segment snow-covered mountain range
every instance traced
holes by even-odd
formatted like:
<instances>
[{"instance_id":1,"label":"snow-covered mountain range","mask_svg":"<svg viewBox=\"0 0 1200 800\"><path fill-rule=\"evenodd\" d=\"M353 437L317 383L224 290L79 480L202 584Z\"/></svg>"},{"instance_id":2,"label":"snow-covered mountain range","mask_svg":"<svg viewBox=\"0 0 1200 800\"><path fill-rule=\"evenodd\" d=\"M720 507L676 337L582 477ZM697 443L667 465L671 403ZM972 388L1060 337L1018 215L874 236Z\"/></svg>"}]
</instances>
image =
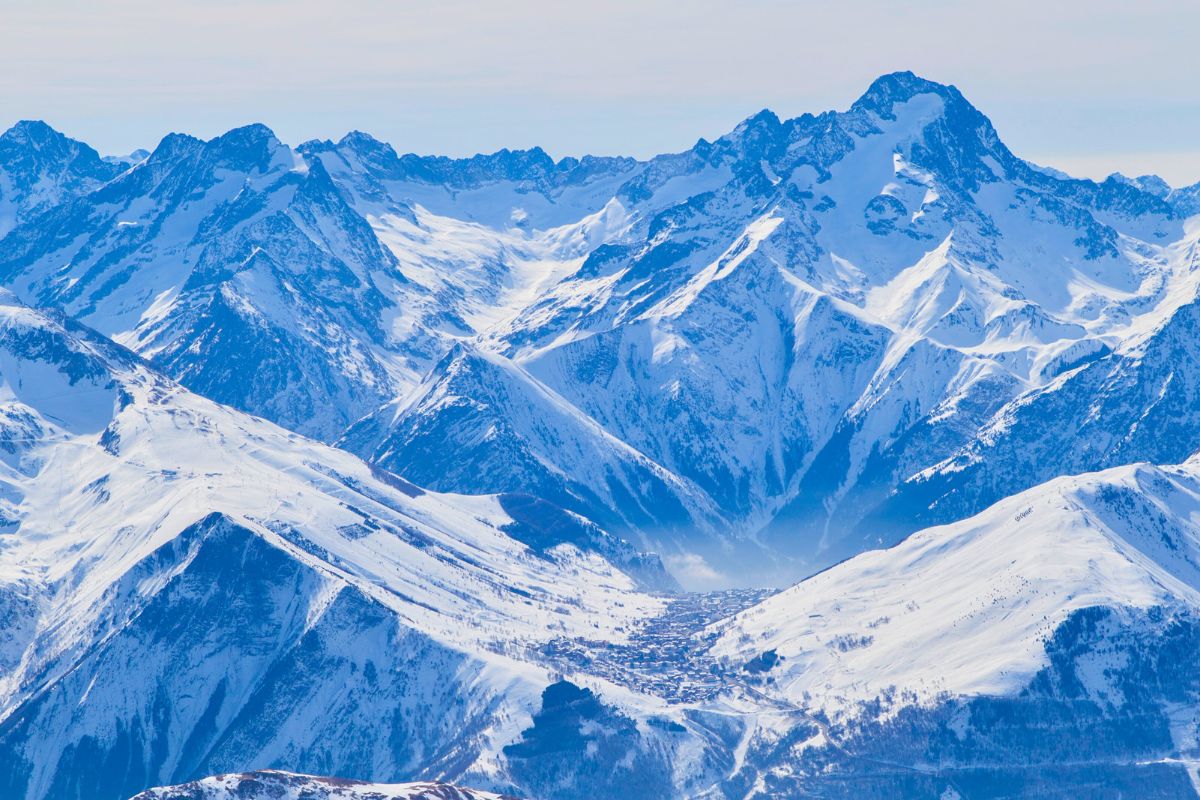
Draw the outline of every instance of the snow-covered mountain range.
<instances>
[{"instance_id":1,"label":"snow-covered mountain range","mask_svg":"<svg viewBox=\"0 0 1200 800\"><path fill-rule=\"evenodd\" d=\"M718 139L658 158L553 159L538 149L456 159L405 155L363 133L290 147L257 124L206 141L173 133L151 151L110 159L38 122L22 122L0 137L0 723L0 797L50 800L157 798L489 797L447 785L383 786L413 780L454 783L522 797L831 797L1194 796L1200 783L1200 526L1200 185L1174 189L1153 176L1085 181L1021 160L956 88L900 72L879 78L848 110L783 120L765 110Z\"/></svg>"},{"instance_id":2,"label":"snow-covered mountain range","mask_svg":"<svg viewBox=\"0 0 1200 800\"><path fill-rule=\"evenodd\" d=\"M205 142L172 134L140 162L116 165L41 125L24 122L4 136L4 180L6 205L21 212L4 241L0 277L25 303L57 307L139 353L196 392L349 449L439 490L478 493L529 488L662 554L686 584L763 585L793 579L868 547L891 543L922 525L956 519L1053 476L1145 460L1177 462L1200 445L1188 418L1191 382L1158 363L1179 361L1194 304L1200 188L1171 189L1156 178L1079 181L1023 161L1006 148L987 119L952 88L901 73L880 78L849 110L785 120L763 111L716 141L643 162L618 158L552 159L538 150L453 159L406 156L362 133L289 149L259 124ZM1114 411L1080 420L1082 445L1061 455L1062 417L1085 401Z\"/></svg>"}]
</instances>

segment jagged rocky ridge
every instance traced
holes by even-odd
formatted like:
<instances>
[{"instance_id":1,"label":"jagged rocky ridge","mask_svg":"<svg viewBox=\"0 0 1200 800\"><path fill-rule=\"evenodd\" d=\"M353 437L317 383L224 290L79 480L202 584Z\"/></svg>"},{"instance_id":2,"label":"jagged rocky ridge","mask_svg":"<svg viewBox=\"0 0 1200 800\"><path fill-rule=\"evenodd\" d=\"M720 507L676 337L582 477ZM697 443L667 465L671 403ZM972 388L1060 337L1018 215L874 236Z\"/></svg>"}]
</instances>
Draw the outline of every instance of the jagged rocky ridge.
<instances>
[{"instance_id":1,"label":"jagged rocky ridge","mask_svg":"<svg viewBox=\"0 0 1200 800\"><path fill-rule=\"evenodd\" d=\"M100 187L120 172L120 166L106 161L94 150L81 142L69 139L41 121L26 120L17 123L0 137L0 236L5 235L20 222Z\"/></svg>"},{"instance_id":2,"label":"jagged rocky ridge","mask_svg":"<svg viewBox=\"0 0 1200 800\"><path fill-rule=\"evenodd\" d=\"M206 142L173 135L150 156L106 163L114 174L78 178L82 147L58 141L54 202L30 201L3 243L3 280L27 302L63 307L56 317L6 301L0 561L4 619L0 753L10 794L29 798L124 797L147 786L266 766L387 781L438 778L535 797L998 796L1191 796L1196 782L1196 466L1132 466L1043 484L1057 475L1148 460L1179 463L1193 452L1194 193L1144 178L1078 182L1019 160L956 90L900 73L880 79L849 111L785 121L763 112L718 141L658 159L555 161L536 151L458 161L401 156L363 134L287 149L259 125ZM650 546L690 585L771 582L952 519L889 550L862 554L775 597L752 591L666 597L647 591L672 588ZM213 398L355 449L376 467L185 391L158 370ZM77 316L148 358L149 364L72 321Z\"/></svg>"},{"instance_id":3,"label":"jagged rocky ridge","mask_svg":"<svg viewBox=\"0 0 1200 800\"><path fill-rule=\"evenodd\" d=\"M206 143L178 134L98 187L75 177L56 206L31 208L4 241L0 277L28 303L57 305L140 353L196 391L420 477L429 488L473 493L537 488L547 497L666 557L676 576L690 586L780 583L929 524L957 519L1055 475L1144 460L1178 461L1200 446L1186 416L1189 381L1142 366L1142 349L1167 350L1195 298L1196 187L1173 189L1154 177L1077 180L1023 161L1007 149L988 120L953 88L900 72L879 78L848 110L783 120L764 110L714 142L644 161L621 158L552 159L539 149L457 159L403 155L363 133L286 148L263 126L248 126ZM1062 415L1054 398L1097 395L1122 413L1097 415L1068 468L1057 469ZM86 149L56 134L55 152ZM552 406L555 425L526 412Z\"/></svg>"},{"instance_id":4,"label":"jagged rocky ridge","mask_svg":"<svg viewBox=\"0 0 1200 800\"><path fill-rule=\"evenodd\" d=\"M4 527L0 566L0 795L16 798L123 798L152 785L280 762L300 771L406 777L455 772L503 782L491 762L551 677L532 652L560 637L620 643L634 622L665 606L617 568L667 582L655 559L634 553L585 521L527 497L440 497L334 450L187 392L129 352L73 322L16 305L0 306L0 512Z\"/></svg>"},{"instance_id":5,"label":"jagged rocky ridge","mask_svg":"<svg viewBox=\"0 0 1200 800\"><path fill-rule=\"evenodd\" d=\"M887 798L899 792L1002 796L1027 787L1059 794L1094 785L1139 786L1143 796L1177 796L1189 787L1197 731L1195 609L1200 596L1200 480L1196 466L1127 468L1039 486L965 522L919 534L894 550L861 555L782 594L651 595L618 568L621 551L564 537L561 525L506 498L433 495L341 452L190 394L122 348L71 321L10 304L3 306L0 369L3 379L1 613L6 622L0 649L0 758L3 795L32 800L122 800L152 785L266 767L392 782L433 777L548 800L593 796L730 798L848 791ZM1063 761L1069 749L1090 752L1088 760Z\"/></svg>"}]
</instances>

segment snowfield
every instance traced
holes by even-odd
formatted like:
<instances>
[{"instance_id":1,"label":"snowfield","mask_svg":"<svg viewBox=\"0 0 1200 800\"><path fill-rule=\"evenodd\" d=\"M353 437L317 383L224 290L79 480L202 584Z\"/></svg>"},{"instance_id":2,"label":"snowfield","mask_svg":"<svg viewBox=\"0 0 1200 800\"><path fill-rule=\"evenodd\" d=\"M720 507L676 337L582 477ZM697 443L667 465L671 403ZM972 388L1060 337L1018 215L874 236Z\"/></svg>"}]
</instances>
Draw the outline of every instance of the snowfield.
<instances>
[{"instance_id":1,"label":"snowfield","mask_svg":"<svg viewBox=\"0 0 1200 800\"><path fill-rule=\"evenodd\" d=\"M361 700L346 696L344 669L362 679L360 660L414 657L417 671L390 686L399 705L378 709L386 717L405 704L430 703L432 690L477 697L458 714L419 722L462 744L463 725L480 724L480 742L515 735L523 704L532 703L549 677L524 654L557 636L624 642L634 621L657 613L665 605L591 549L606 540L545 541L536 516L517 524L497 497L444 496L425 491L342 452L191 394L119 347L76 325L15 305L0 306L3 430L0 487L7 536L0 551L0 600L7 623L0 647L1 760L6 766L6 795L38 797L58 792L66 774L88 775L99 766L87 747L128 737L158 743L141 766L103 774L116 788L139 775L166 777L204 764L205 752L242 725L266 725L275 733L251 745L266 763L319 742L341 708L390 689L368 676ZM313 647L351 661L321 666L303 688L305 704L292 707L288 686L263 686L261 669L318 669L302 663ZM275 721L241 716L277 704ZM384 748L368 759L402 758ZM561 526L571 517L561 512L548 520ZM425 750L438 744L429 738L413 745Z\"/></svg>"},{"instance_id":2,"label":"snowfield","mask_svg":"<svg viewBox=\"0 0 1200 800\"><path fill-rule=\"evenodd\" d=\"M877 79L849 109L782 119L764 110L717 139L653 158L552 158L538 148L458 159L404 154L362 132L290 146L257 124L205 141L179 133L129 158L106 158L42 123L22 121L0 137L0 797L21 800L211 800L697 798L1200 797L1200 186L1172 188L1154 176L1085 181L1021 160L956 88L897 72Z\"/></svg>"},{"instance_id":3,"label":"snowfield","mask_svg":"<svg viewBox=\"0 0 1200 800\"><path fill-rule=\"evenodd\" d=\"M792 702L813 702L829 713L849 713L891 689L904 690L925 704L945 695L1004 695L1019 692L1047 663L1045 643L1074 611L1099 606L1136 608L1177 607L1195 610L1200 602L1200 463L1174 467L1132 466L1076 477L1060 478L1007 499L968 520L919 532L892 549L865 553L829 569L724 622L714 654L741 664L766 651L780 659L772 691Z\"/></svg>"},{"instance_id":4,"label":"snowfield","mask_svg":"<svg viewBox=\"0 0 1200 800\"><path fill-rule=\"evenodd\" d=\"M139 794L132 800L303 800L307 798L318 798L368 800L503 800L499 794L464 789L441 783L373 784L349 780L298 775L273 771L264 771L254 773L218 776L179 786L155 789Z\"/></svg>"}]
</instances>

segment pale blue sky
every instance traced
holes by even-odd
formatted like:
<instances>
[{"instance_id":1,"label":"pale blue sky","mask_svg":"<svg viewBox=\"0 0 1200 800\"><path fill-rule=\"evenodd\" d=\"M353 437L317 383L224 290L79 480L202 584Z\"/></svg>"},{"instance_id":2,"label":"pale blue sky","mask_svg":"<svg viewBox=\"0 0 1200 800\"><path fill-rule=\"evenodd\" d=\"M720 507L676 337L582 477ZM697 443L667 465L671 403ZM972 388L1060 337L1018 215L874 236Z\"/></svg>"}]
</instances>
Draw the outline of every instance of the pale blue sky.
<instances>
[{"instance_id":1,"label":"pale blue sky","mask_svg":"<svg viewBox=\"0 0 1200 800\"><path fill-rule=\"evenodd\" d=\"M290 143L362 128L406 151L457 155L539 144L555 155L627 153L640 156L686 148L700 136L714 138L763 106L785 116L848 106L879 73L905 68L956 86L987 114L1017 154L1078 174L1158 172L1176 185L1200 181L1200 52L1200 4L1192 0L951 2L947 0L809 2L617 0L590 3L369 0L0 0L0 126L25 117L40 118L110 154L150 146L171 129L209 136L251 121L263 121Z\"/></svg>"}]
</instances>

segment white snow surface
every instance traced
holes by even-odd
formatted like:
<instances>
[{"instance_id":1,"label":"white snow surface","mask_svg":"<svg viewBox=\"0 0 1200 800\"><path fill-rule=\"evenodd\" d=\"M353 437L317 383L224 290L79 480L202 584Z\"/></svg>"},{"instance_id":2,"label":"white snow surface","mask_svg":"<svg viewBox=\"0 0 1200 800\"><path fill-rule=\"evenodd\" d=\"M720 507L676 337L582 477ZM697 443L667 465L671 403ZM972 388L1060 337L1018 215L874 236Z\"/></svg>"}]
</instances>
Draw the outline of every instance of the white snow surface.
<instances>
[{"instance_id":1,"label":"white snow surface","mask_svg":"<svg viewBox=\"0 0 1200 800\"><path fill-rule=\"evenodd\" d=\"M1112 352L1131 355L1197 296L1200 222L1165 210L1162 198L1130 182L1103 185L1052 175L1013 156L953 88L897 74L884 78L847 112L786 120L758 114L715 142L644 161L598 159L556 163L538 150L456 160L402 156L364 134L292 149L258 125L205 142L180 137L115 177L102 192L73 197L71 228L53 235L25 230L4 279L28 303L59 306L150 359L193 389L325 441L337 441L358 419L378 413L378 440L356 442L356 453L376 460L408 444L381 423L403 428L417 415L449 412L417 402L440 358L460 343L512 361L532 379L528 392L550 391L600 431L593 449L618 441L686 487L686 526L643 531L659 549L711 560L718 551L686 540L725 537L726 550L768 541L785 581L863 548L862 536L835 529L857 512L859 484L900 482L952 459L1028 393L1046 389L1068 368ZM594 483L596 467L570 446L544 464L546 472L578 485ZM804 483L824 483L798 535L772 528L776 518L814 493ZM535 460L557 449L551 426L522 424L517 432ZM227 348L265 376L257 387L203 357ZM928 446L912 433L929 420L949 434ZM820 455L831 444L844 474L823 476ZM470 476L447 476L447 485L471 493ZM747 583L744 564L718 582ZM886 475L868 474L879 453L885 462Z\"/></svg>"},{"instance_id":2,"label":"white snow surface","mask_svg":"<svg viewBox=\"0 0 1200 800\"><path fill-rule=\"evenodd\" d=\"M186 527L214 511L225 515L299 558L310 559L265 527L268 522L292 525L336 557L339 576L362 587L420 629L469 643L503 623L508 635L546 637L549 629L576 629L607 619L601 634L619 640L622 618L657 607L658 602L632 592L630 579L587 554L569 555L570 569L590 576L584 583L563 580L561 571L498 529L511 522L493 498L443 495L419 491L415 498L379 479L358 458L198 397L139 366L120 367L114 379L132 401L119 410L112 385L67 384L60 372L5 351L0 393L9 412L19 403L38 412L51 434L24 450L18 463L5 466L5 491L19 497L20 535L5 542L0 557L4 574L37 574L46 585L70 588L55 598L67 603L98 592L124 569ZM2 306L0 326L55 326L22 307ZM529 591L546 602L591 610L541 617L511 587ZM421 549L388 532L388 526L410 526L429 538L432 547ZM120 502L101 502L87 487L99 480L119 489ZM385 527L354 539L339 533L339 529L371 520ZM120 439L117 455L96 444L104 422ZM63 416L59 406L77 411L74 418ZM587 597L574 593L586 584ZM75 574L68 586L61 579Z\"/></svg>"},{"instance_id":3,"label":"white snow surface","mask_svg":"<svg viewBox=\"0 0 1200 800\"><path fill-rule=\"evenodd\" d=\"M894 693L905 701L927 703L944 696L1005 695L1021 689L1046 662L1045 641L1072 611L1088 607L1200 607L1200 461L1172 467L1136 465L1075 477L1060 478L1004 500L969 520L919 532L893 548L864 553L818 574L716 626L722 631L713 654L737 664L772 650L784 660L774 669L772 694L791 702L837 714L855 714L861 704Z\"/></svg>"},{"instance_id":4,"label":"white snow surface","mask_svg":"<svg viewBox=\"0 0 1200 800\"><path fill-rule=\"evenodd\" d=\"M523 653L556 636L623 642L634 621L656 614L666 601L637 591L632 580L600 557L563 544L539 556L501 530L512 521L494 497L429 493L372 469L355 457L189 393L93 333L66 329L60 322L19 305L0 304L0 523L0 588L16 618L0 638L0 720L66 677L119 630L111 627L187 568L187 560L165 572L144 573L155 552L210 515L219 514L318 576L306 623L312 628L340 594L353 589L390 611L399 625L467 658L456 676L413 676L435 688L449 679L464 682L463 692L501 698L515 710L534 702L549 675ZM124 708L123 695L91 697L74 719L104 726L108 707ZM488 732L498 747L520 731L522 710L503 712L504 724ZM54 757L38 764L29 789L37 797L53 778ZM288 739L260 744L263 759L282 758ZM144 687L135 670L119 691L135 699ZM69 745L72 729L45 730L58 748ZM294 709L299 718L280 737L303 732L305 709ZM218 652L194 668L226 669ZM158 669L156 658L146 658L146 669Z\"/></svg>"},{"instance_id":5,"label":"white snow surface","mask_svg":"<svg viewBox=\"0 0 1200 800\"><path fill-rule=\"evenodd\" d=\"M352 780L302 775L277 771L266 770L257 772L213 776L178 786L150 789L135 796L132 800L502 800L502 796L490 792L461 788L450 784L423 782L391 784L369 783Z\"/></svg>"}]
</instances>

